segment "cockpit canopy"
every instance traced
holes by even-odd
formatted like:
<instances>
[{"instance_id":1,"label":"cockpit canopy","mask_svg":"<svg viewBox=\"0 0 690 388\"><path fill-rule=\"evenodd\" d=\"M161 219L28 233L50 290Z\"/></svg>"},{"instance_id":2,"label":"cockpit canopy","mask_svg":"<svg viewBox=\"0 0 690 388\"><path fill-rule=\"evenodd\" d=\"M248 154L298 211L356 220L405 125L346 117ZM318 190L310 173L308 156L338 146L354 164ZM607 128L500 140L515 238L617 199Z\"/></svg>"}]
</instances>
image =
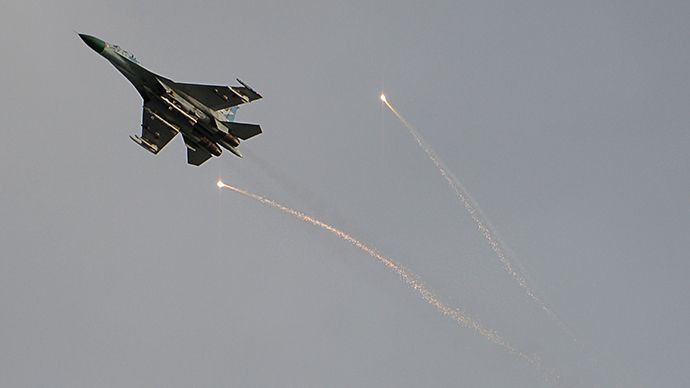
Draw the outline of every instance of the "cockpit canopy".
<instances>
[{"instance_id":1,"label":"cockpit canopy","mask_svg":"<svg viewBox=\"0 0 690 388\"><path fill-rule=\"evenodd\" d=\"M139 62L134 55L117 45L111 45L111 47L116 53L133 62L137 64L141 64Z\"/></svg>"}]
</instances>

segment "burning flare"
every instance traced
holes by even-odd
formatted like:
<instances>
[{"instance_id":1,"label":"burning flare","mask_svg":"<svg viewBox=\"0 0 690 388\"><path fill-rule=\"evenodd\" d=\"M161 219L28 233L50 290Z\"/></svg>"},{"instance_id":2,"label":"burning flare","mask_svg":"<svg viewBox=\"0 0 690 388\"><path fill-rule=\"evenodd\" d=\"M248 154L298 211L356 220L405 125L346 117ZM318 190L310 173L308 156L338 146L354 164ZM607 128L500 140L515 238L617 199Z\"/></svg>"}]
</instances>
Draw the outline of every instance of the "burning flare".
<instances>
[{"instance_id":1,"label":"burning flare","mask_svg":"<svg viewBox=\"0 0 690 388\"><path fill-rule=\"evenodd\" d=\"M476 202L455 176L448 168L431 146L424 139L417 129L408 122L387 100L381 93L381 100L408 130L415 140L435 166L453 192L460 203L471 217L480 233L489 244L491 249L502 264L504 269L524 291L528 297L551 317L562 330L576 342L575 336L565 323L538 297L528 283L525 277L515 269L513 265L506 255L504 245L483 215Z\"/></svg>"},{"instance_id":2,"label":"burning flare","mask_svg":"<svg viewBox=\"0 0 690 388\"><path fill-rule=\"evenodd\" d=\"M268 205L296 218L325 230L348 242L378 261L390 270L397 274L404 283L419 294L422 299L433 307L440 313L456 322L459 326L472 329L478 334L501 348L508 353L517 356L542 373L548 382L559 377L552 371L547 371L542 367L540 359L536 356L523 353L504 339L495 331L484 326L480 322L466 314L462 309L453 308L447 305L411 272L394 261L345 232L333 226L267 198L224 183L220 179L217 183L218 187L230 190L252 199L260 203Z\"/></svg>"}]
</instances>

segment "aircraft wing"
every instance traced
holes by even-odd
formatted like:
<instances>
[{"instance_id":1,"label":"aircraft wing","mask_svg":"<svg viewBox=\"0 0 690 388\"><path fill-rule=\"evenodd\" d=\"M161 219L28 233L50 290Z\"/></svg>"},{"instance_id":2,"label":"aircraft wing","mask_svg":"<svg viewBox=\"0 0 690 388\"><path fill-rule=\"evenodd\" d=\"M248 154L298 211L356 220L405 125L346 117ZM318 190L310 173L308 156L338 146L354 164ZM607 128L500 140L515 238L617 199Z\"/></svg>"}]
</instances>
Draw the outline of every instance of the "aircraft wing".
<instances>
[{"instance_id":1,"label":"aircraft wing","mask_svg":"<svg viewBox=\"0 0 690 388\"><path fill-rule=\"evenodd\" d=\"M187 157L188 163L193 165L198 166L202 164L209 159L212 155L208 151L201 147L189 142L189 140L183 133L183 137L187 150Z\"/></svg>"},{"instance_id":2,"label":"aircraft wing","mask_svg":"<svg viewBox=\"0 0 690 388\"><path fill-rule=\"evenodd\" d=\"M155 154L156 154L172 140L179 131L179 129L173 125L174 129L167 125L162 116L157 113L158 110L156 105L149 102L144 104L143 108L142 125L142 134L140 138L134 140L143 145L146 149Z\"/></svg>"},{"instance_id":3,"label":"aircraft wing","mask_svg":"<svg viewBox=\"0 0 690 388\"><path fill-rule=\"evenodd\" d=\"M205 105L214 110L220 110L250 102L262 98L262 96L238 79L242 86L229 86L209 85L195 84L175 83L176 88Z\"/></svg>"}]
</instances>

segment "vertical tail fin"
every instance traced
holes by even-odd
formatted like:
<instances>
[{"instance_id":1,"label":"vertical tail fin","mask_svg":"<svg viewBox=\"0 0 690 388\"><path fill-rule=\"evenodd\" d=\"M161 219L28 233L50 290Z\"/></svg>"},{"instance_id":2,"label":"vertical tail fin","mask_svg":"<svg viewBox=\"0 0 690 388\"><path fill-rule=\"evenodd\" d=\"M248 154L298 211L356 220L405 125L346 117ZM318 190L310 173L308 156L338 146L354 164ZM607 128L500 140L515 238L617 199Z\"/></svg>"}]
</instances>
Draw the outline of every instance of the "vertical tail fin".
<instances>
[{"instance_id":1,"label":"vertical tail fin","mask_svg":"<svg viewBox=\"0 0 690 388\"><path fill-rule=\"evenodd\" d=\"M217 111L221 114L221 115L225 117L225 121L229 122L233 122L234 121L236 117L236 113L239 107L237 106L233 106L222 110Z\"/></svg>"}]
</instances>

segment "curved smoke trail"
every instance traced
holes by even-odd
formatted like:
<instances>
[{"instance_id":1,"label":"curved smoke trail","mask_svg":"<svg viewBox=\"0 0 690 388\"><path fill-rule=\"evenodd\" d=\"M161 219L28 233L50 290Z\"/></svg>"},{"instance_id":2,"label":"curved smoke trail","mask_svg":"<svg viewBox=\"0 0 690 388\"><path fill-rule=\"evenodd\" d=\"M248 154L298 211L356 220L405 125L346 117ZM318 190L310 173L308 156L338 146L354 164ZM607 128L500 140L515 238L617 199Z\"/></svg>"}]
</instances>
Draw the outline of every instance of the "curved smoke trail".
<instances>
[{"instance_id":1,"label":"curved smoke trail","mask_svg":"<svg viewBox=\"0 0 690 388\"><path fill-rule=\"evenodd\" d=\"M424 139L417 129L413 126L387 101L386 97L382 94L380 99L408 130L418 144L435 166L464 208L471 217L479 231L489 244L491 249L502 264L503 268L516 282L524 291L526 295L552 318L561 329L575 341L575 336L569 328L534 292L523 275L515 269L505 253L504 245L482 213L478 205L461 183L449 169L430 145Z\"/></svg>"},{"instance_id":2,"label":"curved smoke trail","mask_svg":"<svg viewBox=\"0 0 690 388\"><path fill-rule=\"evenodd\" d=\"M254 200L260 203L268 205L305 222L312 224L334 234L343 240L348 242L377 260L399 276L404 283L419 294L423 300L435 308L439 313L450 318L460 326L471 329L487 340L498 346L508 353L517 356L542 373L545 381L558 381L558 376L555 372L544 369L539 358L535 355L527 355L512 345L495 331L484 326L480 322L466 314L462 309L453 308L447 305L411 272L399 264L345 232L339 229L296 210L285 206L270 199L218 181L218 187L231 190Z\"/></svg>"}]
</instances>

